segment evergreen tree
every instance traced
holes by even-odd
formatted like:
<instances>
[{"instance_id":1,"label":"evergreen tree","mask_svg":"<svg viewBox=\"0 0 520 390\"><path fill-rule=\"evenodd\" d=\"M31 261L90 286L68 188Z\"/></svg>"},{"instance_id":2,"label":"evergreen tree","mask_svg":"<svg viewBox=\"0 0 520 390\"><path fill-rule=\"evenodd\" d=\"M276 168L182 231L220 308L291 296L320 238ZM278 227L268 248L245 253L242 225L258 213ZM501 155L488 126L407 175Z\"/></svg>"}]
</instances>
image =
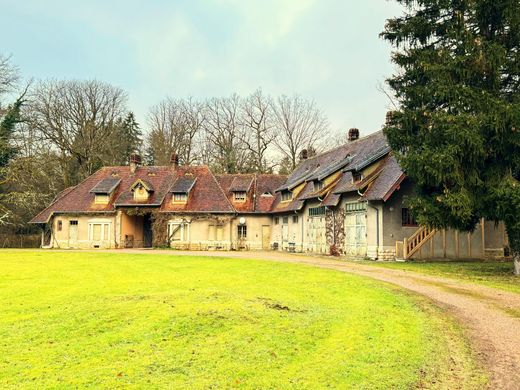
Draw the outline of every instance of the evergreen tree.
<instances>
[{"instance_id":1,"label":"evergreen tree","mask_svg":"<svg viewBox=\"0 0 520 390\"><path fill-rule=\"evenodd\" d=\"M136 152L140 153L143 145L142 133L140 129L140 126L136 120L133 112L129 112L125 118L122 125L122 136L124 137L125 143L123 149L124 154L125 158Z\"/></svg>"},{"instance_id":2,"label":"evergreen tree","mask_svg":"<svg viewBox=\"0 0 520 390\"><path fill-rule=\"evenodd\" d=\"M21 96L16 102L8 107L4 117L0 121L0 167L5 167L16 154L16 148L12 146L11 141L16 126L21 120L21 108L23 104L23 100Z\"/></svg>"},{"instance_id":3,"label":"evergreen tree","mask_svg":"<svg viewBox=\"0 0 520 390\"><path fill-rule=\"evenodd\" d=\"M396 48L392 58L400 71L388 80L400 107L388 115L385 131L402 167L417 186L417 194L408 201L419 223L439 228L449 227L467 231L473 230L480 218L505 222L515 266L515 273L520 274L520 187L519 183L520 161L520 3L516 0L396 0L407 8L403 16L388 20L382 36Z\"/></svg>"}]
</instances>

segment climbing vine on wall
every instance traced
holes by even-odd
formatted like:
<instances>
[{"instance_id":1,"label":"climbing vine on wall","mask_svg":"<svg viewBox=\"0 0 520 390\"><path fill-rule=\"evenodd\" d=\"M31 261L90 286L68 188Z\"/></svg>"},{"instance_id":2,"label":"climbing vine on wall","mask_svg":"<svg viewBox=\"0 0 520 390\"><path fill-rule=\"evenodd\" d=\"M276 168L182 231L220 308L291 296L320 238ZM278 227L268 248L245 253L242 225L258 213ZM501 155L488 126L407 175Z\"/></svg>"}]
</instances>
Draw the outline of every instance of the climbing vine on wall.
<instances>
[{"instance_id":1,"label":"climbing vine on wall","mask_svg":"<svg viewBox=\"0 0 520 390\"><path fill-rule=\"evenodd\" d=\"M344 252L345 238L344 222L346 213L344 208L339 208L333 211L331 210L327 210L326 215L326 239L329 246L331 255L338 256Z\"/></svg>"}]
</instances>

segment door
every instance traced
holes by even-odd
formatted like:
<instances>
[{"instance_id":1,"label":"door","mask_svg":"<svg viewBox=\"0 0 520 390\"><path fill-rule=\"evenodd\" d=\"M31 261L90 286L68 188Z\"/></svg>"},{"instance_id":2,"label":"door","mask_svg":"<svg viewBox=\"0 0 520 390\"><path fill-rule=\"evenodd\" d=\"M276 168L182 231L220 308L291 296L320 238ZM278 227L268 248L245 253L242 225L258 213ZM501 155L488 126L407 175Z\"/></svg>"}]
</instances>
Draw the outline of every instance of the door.
<instances>
[{"instance_id":1,"label":"door","mask_svg":"<svg viewBox=\"0 0 520 390\"><path fill-rule=\"evenodd\" d=\"M360 257L366 256L366 217L365 212L354 212L352 213L347 213L345 219L345 249L347 256Z\"/></svg>"},{"instance_id":2,"label":"door","mask_svg":"<svg viewBox=\"0 0 520 390\"><path fill-rule=\"evenodd\" d=\"M151 214L145 214L143 218L143 247L148 248L152 247L153 245L153 238L152 223Z\"/></svg>"},{"instance_id":3,"label":"door","mask_svg":"<svg viewBox=\"0 0 520 390\"><path fill-rule=\"evenodd\" d=\"M262 228L262 248L263 250L267 250L270 249L270 241L271 231L270 226L266 225L263 225Z\"/></svg>"},{"instance_id":4,"label":"door","mask_svg":"<svg viewBox=\"0 0 520 390\"><path fill-rule=\"evenodd\" d=\"M76 220L71 220L69 223L69 246L75 249L78 245L77 240L78 242L78 221Z\"/></svg>"}]
</instances>

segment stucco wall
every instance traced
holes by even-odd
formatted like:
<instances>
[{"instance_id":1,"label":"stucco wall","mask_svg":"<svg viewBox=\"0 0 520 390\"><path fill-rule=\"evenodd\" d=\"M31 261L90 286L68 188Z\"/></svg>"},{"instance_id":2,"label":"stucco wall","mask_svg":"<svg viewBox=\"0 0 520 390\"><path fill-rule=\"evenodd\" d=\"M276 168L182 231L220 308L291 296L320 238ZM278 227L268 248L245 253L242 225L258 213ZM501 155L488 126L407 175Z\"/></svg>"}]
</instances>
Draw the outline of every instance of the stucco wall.
<instances>
[{"instance_id":1,"label":"stucco wall","mask_svg":"<svg viewBox=\"0 0 520 390\"><path fill-rule=\"evenodd\" d=\"M51 246L54 248L62 248L66 249L75 248L81 248L85 249L98 247L101 248L115 248L116 244L115 215L85 215L81 216L65 215L58 215L53 218L52 223L52 231ZM89 239L89 223L109 223L108 235L104 240L94 241ZM71 227L70 221L77 221L77 228ZM62 223L61 231L57 229L60 220ZM77 229L76 237L74 237L73 229Z\"/></svg>"}]
</instances>

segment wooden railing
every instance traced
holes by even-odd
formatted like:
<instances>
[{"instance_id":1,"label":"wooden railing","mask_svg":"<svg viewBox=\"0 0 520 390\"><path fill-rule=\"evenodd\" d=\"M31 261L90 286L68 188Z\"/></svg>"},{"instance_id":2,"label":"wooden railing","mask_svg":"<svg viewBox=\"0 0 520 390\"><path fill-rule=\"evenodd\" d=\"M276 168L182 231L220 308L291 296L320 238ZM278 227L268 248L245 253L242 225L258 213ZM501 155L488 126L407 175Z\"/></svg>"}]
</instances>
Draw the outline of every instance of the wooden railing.
<instances>
[{"instance_id":1,"label":"wooden railing","mask_svg":"<svg viewBox=\"0 0 520 390\"><path fill-rule=\"evenodd\" d=\"M403 241L396 241L396 257L397 259L401 258L406 260L412 257L415 253L421 249L421 247L432 239L436 233L436 229L424 227L420 227L413 235L408 238L405 237Z\"/></svg>"}]
</instances>

